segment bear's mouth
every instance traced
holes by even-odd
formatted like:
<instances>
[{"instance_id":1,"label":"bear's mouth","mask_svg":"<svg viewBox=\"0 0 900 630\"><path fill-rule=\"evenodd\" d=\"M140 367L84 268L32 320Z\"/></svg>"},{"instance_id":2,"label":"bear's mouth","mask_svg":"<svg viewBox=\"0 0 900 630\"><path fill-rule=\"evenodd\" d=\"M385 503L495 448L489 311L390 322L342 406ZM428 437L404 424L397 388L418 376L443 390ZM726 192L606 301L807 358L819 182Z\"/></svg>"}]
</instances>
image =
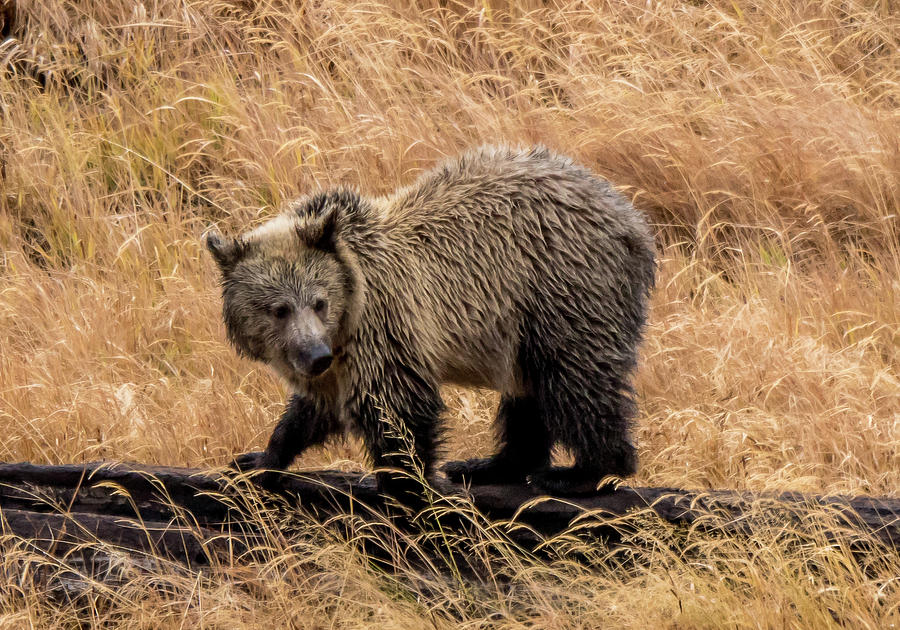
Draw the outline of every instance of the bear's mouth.
<instances>
[{"instance_id":1,"label":"bear's mouth","mask_svg":"<svg viewBox=\"0 0 900 630\"><path fill-rule=\"evenodd\" d=\"M280 358L269 362L269 366L296 392L301 392L306 390L310 384L327 377L332 372L331 368L334 363L334 361L320 372L316 373L295 367L292 363L285 359Z\"/></svg>"}]
</instances>

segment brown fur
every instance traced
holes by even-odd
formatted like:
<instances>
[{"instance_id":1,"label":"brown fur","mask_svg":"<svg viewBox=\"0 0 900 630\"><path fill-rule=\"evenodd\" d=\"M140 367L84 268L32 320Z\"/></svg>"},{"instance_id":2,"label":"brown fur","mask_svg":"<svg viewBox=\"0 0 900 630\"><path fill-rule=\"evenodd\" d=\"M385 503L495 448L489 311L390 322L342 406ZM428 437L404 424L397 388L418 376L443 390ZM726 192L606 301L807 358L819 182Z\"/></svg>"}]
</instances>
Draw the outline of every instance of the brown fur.
<instances>
[{"instance_id":1,"label":"brown fur","mask_svg":"<svg viewBox=\"0 0 900 630\"><path fill-rule=\"evenodd\" d=\"M440 431L441 400L437 389L442 382L490 388L503 393L497 424L502 449L494 458L453 463L444 468L452 478L479 482L529 480L548 490L562 492L591 488L606 474L629 475L637 466L627 427L634 412L630 384L654 273L653 240L644 218L606 182L569 160L540 148L528 151L484 147L447 163L387 198L366 199L350 191L324 193L294 202L285 213L233 242L211 234L208 243L223 272L224 315L230 339L240 351L270 364L289 381L295 395L265 454L245 461L257 466L285 467L303 449L345 426L361 433L375 464L431 472ZM301 354L312 326L323 329L314 337L334 351L334 364L321 375L313 378L292 368L291 346ZM289 334L272 328L271 304L289 301L297 318ZM575 453L574 469L549 468L549 453L556 442ZM328 300L328 312L319 325L308 316L316 299ZM388 420L412 437L411 455Z\"/></svg>"}]
</instances>

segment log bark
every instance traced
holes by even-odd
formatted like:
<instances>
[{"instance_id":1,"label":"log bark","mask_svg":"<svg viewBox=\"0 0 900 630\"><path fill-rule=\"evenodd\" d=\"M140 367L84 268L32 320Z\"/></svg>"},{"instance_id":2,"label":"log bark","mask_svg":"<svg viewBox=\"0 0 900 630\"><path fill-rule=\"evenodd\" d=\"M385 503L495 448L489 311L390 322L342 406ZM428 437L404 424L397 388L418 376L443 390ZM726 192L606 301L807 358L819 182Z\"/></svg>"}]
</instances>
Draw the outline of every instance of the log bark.
<instances>
[{"instance_id":1,"label":"log bark","mask_svg":"<svg viewBox=\"0 0 900 630\"><path fill-rule=\"evenodd\" d=\"M30 548L61 557L82 551L89 545L92 554L122 550L141 553L151 557L173 559L193 568L208 566L214 558L242 552L247 548L240 539L225 539L212 530L201 527L184 527L170 521L144 521L103 514L78 512L60 513L35 512L2 507L0 511L0 532L16 536Z\"/></svg>"},{"instance_id":2,"label":"log bark","mask_svg":"<svg viewBox=\"0 0 900 630\"><path fill-rule=\"evenodd\" d=\"M98 540L147 553L163 551L171 557L194 564L208 562L216 553L233 553L251 546L255 527L247 515L270 501L243 477L223 471L97 462L77 465L44 466L25 463L0 465L0 528L56 553L80 541ZM832 528L826 534L833 537L869 537L895 548L900 544L900 500L886 498L817 496L789 493L764 495L722 490L701 492L671 488L621 487L617 491L573 498L541 497L528 486L502 485L466 488L440 480L434 483L437 501L444 508L441 525L453 525L454 514L461 524L471 517L471 505L489 520L506 522L503 530L515 541L529 546L574 527L614 541L621 532L620 525L610 526L610 521L642 509L671 524L732 533L750 533L760 525L759 514L771 515L771 522L810 532L821 526ZM334 471L282 473L277 478L277 492L311 516L325 518L352 513L360 517L390 513L392 501L379 495L373 477ZM834 517L824 526L820 521L826 511Z\"/></svg>"}]
</instances>

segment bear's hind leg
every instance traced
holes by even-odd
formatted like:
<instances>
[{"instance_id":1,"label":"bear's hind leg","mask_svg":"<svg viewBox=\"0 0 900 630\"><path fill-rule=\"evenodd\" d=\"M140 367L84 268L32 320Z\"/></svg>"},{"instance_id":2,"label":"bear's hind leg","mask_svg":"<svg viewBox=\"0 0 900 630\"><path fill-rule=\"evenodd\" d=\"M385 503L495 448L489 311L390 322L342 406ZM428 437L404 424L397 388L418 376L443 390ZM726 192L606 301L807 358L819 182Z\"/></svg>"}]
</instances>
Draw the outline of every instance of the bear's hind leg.
<instances>
[{"instance_id":1,"label":"bear's hind leg","mask_svg":"<svg viewBox=\"0 0 900 630\"><path fill-rule=\"evenodd\" d=\"M635 474L637 466L637 455L630 438L630 420L634 415L635 407L629 386L613 371L597 370L590 374L582 370L568 374L557 365L557 369L546 372L541 383L540 403L546 409L562 444L570 450L576 459L573 467L549 467L529 475L528 481L535 487L548 493L562 495L594 493L603 479L608 476L625 477Z\"/></svg>"},{"instance_id":2,"label":"bear's hind leg","mask_svg":"<svg viewBox=\"0 0 900 630\"><path fill-rule=\"evenodd\" d=\"M495 423L499 434L500 450L492 457L448 462L442 469L451 481L476 485L507 483L524 483L529 474L548 465L552 443L547 426L539 412L535 398L504 395L501 399Z\"/></svg>"}]
</instances>

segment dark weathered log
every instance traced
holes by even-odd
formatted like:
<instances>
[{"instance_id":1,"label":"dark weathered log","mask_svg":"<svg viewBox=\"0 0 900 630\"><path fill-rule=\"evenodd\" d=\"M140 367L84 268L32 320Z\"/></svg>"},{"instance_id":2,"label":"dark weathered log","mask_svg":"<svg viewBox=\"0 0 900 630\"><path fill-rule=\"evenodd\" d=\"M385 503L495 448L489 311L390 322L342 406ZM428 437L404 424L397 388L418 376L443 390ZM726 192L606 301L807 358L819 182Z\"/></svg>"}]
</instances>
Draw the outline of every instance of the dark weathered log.
<instances>
[{"instance_id":1,"label":"dark weathered log","mask_svg":"<svg viewBox=\"0 0 900 630\"><path fill-rule=\"evenodd\" d=\"M27 511L2 507L0 511L0 533L19 537L35 548L54 555L63 556L86 547L93 553L102 553L110 547L142 552L154 557L167 557L195 567L208 565L214 557L243 552L245 548L240 539L225 539L210 530L200 527L183 527L170 522L140 521L102 514L74 512L65 514ZM98 548L89 547L96 542Z\"/></svg>"},{"instance_id":2,"label":"dark weathered log","mask_svg":"<svg viewBox=\"0 0 900 630\"><path fill-rule=\"evenodd\" d=\"M667 522L727 532L749 532L760 525L760 514L771 514L772 522L802 531L815 531L818 526L832 528L826 535L845 536L855 531L894 546L900 544L900 500L891 499L806 496L795 493L761 495L729 491L688 491L671 488L620 488L616 491L575 498L541 497L528 486L509 485L466 488L440 480L434 485L443 514L442 524L452 523L454 512L463 523L467 506L472 505L489 520L509 522L505 529L513 539L532 544L536 538L557 534L576 524L597 534L615 536L618 530L607 526L610 519L643 509ZM17 516L27 511L30 524L46 517L45 534L61 524L59 512L79 514L76 518L96 525L99 538L144 550L139 541L121 518L139 518L145 522L194 524L205 537L221 532L237 532L242 536L253 536L254 525L246 514L266 504L265 495L230 472L137 465L93 463L81 465L43 466L24 464L0 464L0 511ZM310 514L326 517L352 512L362 515L384 511L390 502L378 494L374 477L331 471L279 474L278 492ZM163 536L160 546L182 545ZM826 510L834 516L826 525L820 521ZM11 531L28 533L25 525ZM835 523L846 530L834 530ZM459 500L466 496L472 504Z\"/></svg>"},{"instance_id":3,"label":"dark weathered log","mask_svg":"<svg viewBox=\"0 0 900 630\"><path fill-rule=\"evenodd\" d=\"M81 465L42 466L28 463L0 464L0 505L35 511L76 511L133 516L151 520L169 519L174 515L174 507L181 507L199 516L197 522L218 522L228 518L229 505L209 493L222 493L228 489L228 478L209 471L113 463L95 462Z\"/></svg>"}]
</instances>

